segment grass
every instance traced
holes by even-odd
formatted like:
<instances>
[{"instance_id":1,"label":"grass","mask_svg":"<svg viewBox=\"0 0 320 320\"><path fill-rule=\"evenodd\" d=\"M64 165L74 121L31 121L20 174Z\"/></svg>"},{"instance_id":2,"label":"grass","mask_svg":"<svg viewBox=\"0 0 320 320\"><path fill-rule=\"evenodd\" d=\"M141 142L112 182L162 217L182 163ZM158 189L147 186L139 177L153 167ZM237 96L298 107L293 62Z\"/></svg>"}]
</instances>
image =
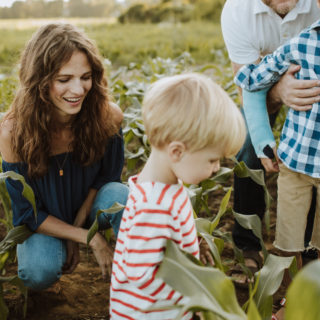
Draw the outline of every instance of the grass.
<instances>
[{"instance_id":1,"label":"grass","mask_svg":"<svg viewBox=\"0 0 320 320\"><path fill-rule=\"evenodd\" d=\"M160 24L130 24L104 23L100 20L92 19L88 21L81 19L64 19L64 21L79 25L84 28L89 37L95 40L103 57L109 59L115 67L122 65L128 65L130 62L141 63L150 57L175 58L185 51L189 51L194 59L196 64L203 64L213 62L215 54L215 49L222 49L224 45L219 24L199 21L183 24L164 23ZM21 20L6 21L6 25L3 25L3 21L0 21L0 37L2 40L0 43L0 73L9 73L18 61L20 54L29 38L36 29L38 25L55 20L42 20L37 21ZM5 27L12 24L11 28Z\"/></svg>"}]
</instances>

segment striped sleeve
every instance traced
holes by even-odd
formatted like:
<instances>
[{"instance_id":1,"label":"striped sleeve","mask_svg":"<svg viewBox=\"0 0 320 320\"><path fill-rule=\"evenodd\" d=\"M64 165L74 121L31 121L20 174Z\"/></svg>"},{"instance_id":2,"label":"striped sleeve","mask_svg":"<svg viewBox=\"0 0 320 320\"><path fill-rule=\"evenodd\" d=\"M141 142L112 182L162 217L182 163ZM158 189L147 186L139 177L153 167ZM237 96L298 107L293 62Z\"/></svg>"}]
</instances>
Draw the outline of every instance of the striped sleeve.
<instances>
[{"instance_id":1,"label":"striped sleeve","mask_svg":"<svg viewBox=\"0 0 320 320\"><path fill-rule=\"evenodd\" d=\"M135 215L125 231L127 241L123 250L122 263L127 279L139 289L152 296L156 296L160 291L164 289L165 285L161 280L155 279L155 275L163 259L166 242L169 239L179 243L179 238L174 235L180 231L178 222L174 220L169 211L158 207L153 208L146 205L142 205L136 209Z\"/></svg>"}]
</instances>

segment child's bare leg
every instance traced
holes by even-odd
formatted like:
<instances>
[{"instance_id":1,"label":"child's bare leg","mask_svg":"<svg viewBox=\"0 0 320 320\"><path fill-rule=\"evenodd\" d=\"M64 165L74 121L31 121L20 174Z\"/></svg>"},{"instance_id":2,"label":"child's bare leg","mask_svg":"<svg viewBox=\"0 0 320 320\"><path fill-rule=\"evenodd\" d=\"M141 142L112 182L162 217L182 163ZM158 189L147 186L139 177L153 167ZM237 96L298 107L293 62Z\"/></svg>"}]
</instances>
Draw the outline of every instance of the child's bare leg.
<instances>
[{"instance_id":1,"label":"child's bare leg","mask_svg":"<svg viewBox=\"0 0 320 320\"><path fill-rule=\"evenodd\" d=\"M288 257L295 256L297 261L297 267L299 271L302 267L302 257L301 252L289 252L281 251L281 256ZM287 289L292 280L289 273L288 269L286 269L284 275L283 282L282 282L286 289ZM283 307L281 307L277 312L275 315L277 320L284 320L285 308Z\"/></svg>"},{"instance_id":2,"label":"child's bare leg","mask_svg":"<svg viewBox=\"0 0 320 320\"><path fill-rule=\"evenodd\" d=\"M296 258L298 271L299 270L302 268L302 257L301 252L289 252L281 251L281 256L288 257L295 256ZM286 269L284 274L283 283L283 284L285 287L287 289L292 280L289 273L288 269Z\"/></svg>"}]
</instances>

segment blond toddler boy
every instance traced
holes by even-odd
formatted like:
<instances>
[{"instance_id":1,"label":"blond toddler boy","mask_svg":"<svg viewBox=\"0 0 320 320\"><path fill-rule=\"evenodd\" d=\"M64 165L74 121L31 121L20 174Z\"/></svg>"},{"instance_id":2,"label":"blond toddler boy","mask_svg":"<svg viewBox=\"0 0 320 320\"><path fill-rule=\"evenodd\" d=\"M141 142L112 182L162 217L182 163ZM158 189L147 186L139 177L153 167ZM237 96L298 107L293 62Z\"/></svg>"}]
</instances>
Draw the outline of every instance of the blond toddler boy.
<instances>
[{"instance_id":1,"label":"blond toddler boy","mask_svg":"<svg viewBox=\"0 0 320 320\"><path fill-rule=\"evenodd\" d=\"M119 230L113 264L110 300L110 319L162 320L173 319L178 315L179 309L160 309L186 303L188 299L155 276L163 259L167 239L172 240L183 250L199 258L199 248L192 207L186 190L182 183L197 184L219 170L221 157L235 155L244 142L246 129L241 113L225 92L209 78L199 74L192 73L163 78L153 84L147 92L143 104L143 121L152 149L150 156L140 174L129 178L130 192ZM193 313L187 312L182 319L192 319Z\"/></svg>"}]
</instances>

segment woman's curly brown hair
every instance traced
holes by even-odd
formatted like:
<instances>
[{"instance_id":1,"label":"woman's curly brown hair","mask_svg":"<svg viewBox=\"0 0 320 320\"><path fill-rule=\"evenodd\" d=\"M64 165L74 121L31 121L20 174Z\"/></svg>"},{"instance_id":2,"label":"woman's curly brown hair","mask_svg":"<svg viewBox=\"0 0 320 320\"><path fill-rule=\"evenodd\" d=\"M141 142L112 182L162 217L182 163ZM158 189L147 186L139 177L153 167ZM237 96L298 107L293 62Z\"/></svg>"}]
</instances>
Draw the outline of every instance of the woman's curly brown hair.
<instances>
[{"instance_id":1,"label":"woman's curly brown hair","mask_svg":"<svg viewBox=\"0 0 320 320\"><path fill-rule=\"evenodd\" d=\"M116 134L118 129L113 118L109 104L107 82L104 75L104 69L101 58L95 45L85 34L74 26L69 24L56 23L43 26L33 35L22 54L19 73L20 83L17 93L8 113L5 118L13 119L12 142L12 150L20 161L27 163L29 177L36 177L43 176L47 172L51 146L51 134L54 129L54 108L49 96L49 87L55 76L64 64L68 62L74 52L78 50L85 53L92 69L92 87L83 102L81 110L72 122L73 141L70 147L76 160L83 165L89 165L100 159L103 155L108 138Z\"/></svg>"}]
</instances>

